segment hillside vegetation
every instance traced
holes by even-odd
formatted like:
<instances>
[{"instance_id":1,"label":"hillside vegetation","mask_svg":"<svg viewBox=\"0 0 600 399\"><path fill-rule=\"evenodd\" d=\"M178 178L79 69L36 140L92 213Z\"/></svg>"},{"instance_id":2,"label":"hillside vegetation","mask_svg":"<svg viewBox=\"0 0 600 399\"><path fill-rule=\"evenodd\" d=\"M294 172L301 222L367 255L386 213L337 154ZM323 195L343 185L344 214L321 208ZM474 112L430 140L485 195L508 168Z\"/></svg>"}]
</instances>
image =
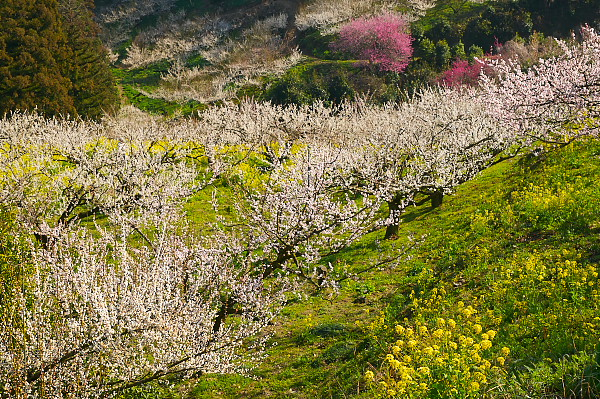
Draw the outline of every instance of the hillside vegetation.
<instances>
[{"instance_id":1,"label":"hillside vegetation","mask_svg":"<svg viewBox=\"0 0 600 399\"><path fill-rule=\"evenodd\" d=\"M335 104L345 100L368 96L373 102L402 101L405 94L440 81L440 76L459 60L473 64L474 58L489 55L511 58L516 55L526 64L558 53L549 36L566 37L585 23L592 25L600 20L599 11L592 0L575 2L541 2L522 0L511 2L501 0L477 2L448 0L432 1L381 1L371 0L349 1L316 0L308 1L246 1L228 2L163 0L142 2L124 1L100 3L96 16L105 28L103 38L116 60L118 80L128 101L146 111L164 115L191 114L196 110L222 100L251 97L283 104L305 104L320 100ZM389 13L404 14L410 23L413 56L403 73L383 73L356 62L359 55L339 50L340 32L355 21ZM147 71L152 79L129 79L126 75L137 70Z\"/></svg>"},{"instance_id":2,"label":"hillside vegetation","mask_svg":"<svg viewBox=\"0 0 600 399\"><path fill-rule=\"evenodd\" d=\"M93 20L93 15L90 8L93 3L87 0L40 0L25 2L11 0L3 2L0 6L1 19L0 24L0 115L17 110L36 110L50 116L59 115L98 120L106 113L118 108L118 98L114 79L109 69L107 51L98 38L99 27Z\"/></svg>"}]
</instances>

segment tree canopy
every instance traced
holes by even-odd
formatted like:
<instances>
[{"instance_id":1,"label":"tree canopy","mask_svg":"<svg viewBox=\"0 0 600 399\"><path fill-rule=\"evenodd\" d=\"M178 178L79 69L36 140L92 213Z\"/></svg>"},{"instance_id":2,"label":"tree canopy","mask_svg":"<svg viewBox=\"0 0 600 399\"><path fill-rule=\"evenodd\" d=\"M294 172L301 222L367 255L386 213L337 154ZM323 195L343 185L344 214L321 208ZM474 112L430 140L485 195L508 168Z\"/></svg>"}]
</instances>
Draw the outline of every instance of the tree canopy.
<instances>
[{"instance_id":1,"label":"tree canopy","mask_svg":"<svg viewBox=\"0 0 600 399\"><path fill-rule=\"evenodd\" d=\"M339 40L335 43L334 48L351 54L361 60L366 60L378 66L380 70L402 72L407 66L412 55L412 39L409 33L408 24L402 15L385 14L369 18L359 18L342 27Z\"/></svg>"},{"instance_id":2,"label":"tree canopy","mask_svg":"<svg viewBox=\"0 0 600 399\"><path fill-rule=\"evenodd\" d=\"M104 111L113 106L116 100L116 89L108 65L107 53L97 38L98 29L91 17L90 2L86 0L33 0L26 2L17 0L5 0L0 6L0 115L15 110L37 110L47 115L65 115L95 119L102 115Z\"/></svg>"}]
</instances>

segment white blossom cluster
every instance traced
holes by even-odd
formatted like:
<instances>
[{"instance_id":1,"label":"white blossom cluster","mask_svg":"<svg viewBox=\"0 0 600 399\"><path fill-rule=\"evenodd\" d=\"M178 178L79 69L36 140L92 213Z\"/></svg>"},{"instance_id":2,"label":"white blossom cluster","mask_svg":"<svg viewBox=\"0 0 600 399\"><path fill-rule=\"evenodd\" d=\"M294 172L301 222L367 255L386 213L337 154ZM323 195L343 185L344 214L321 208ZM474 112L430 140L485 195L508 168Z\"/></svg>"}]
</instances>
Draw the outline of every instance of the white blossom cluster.
<instances>
[{"instance_id":1,"label":"white blossom cluster","mask_svg":"<svg viewBox=\"0 0 600 399\"><path fill-rule=\"evenodd\" d=\"M410 10L412 15L421 15L435 4L435 0L342 0L313 0L302 6L296 18L296 26L301 31L313 28L328 34L337 32L342 24L346 23L353 19L365 16L393 12L400 6L404 9Z\"/></svg>"},{"instance_id":2,"label":"white blossom cluster","mask_svg":"<svg viewBox=\"0 0 600 399\"><path fill-rule=\"evenodd\" d=\"M137 36L127 51L127 56L123 63L128 66L135 68L163 60L177 60L192 53L201 51L208 52L223 44L229 32L237 26L234 22L210 15L201 17L191 18L181 11L168 15L160 20L155 27L144 31Z\"/></svg>"},{"instance_id":3,"label":"white blossom cluster","mask_svg":"<svg viewBox=\"0 0 600 399\"><path fill-rule=\"evenodd\" d=\"M121 0L108 7L98 10L99 18L101 22L106 24L117 23L125 23L132 24L138 21L147 15L170 9L176 0L138 0L134 1L130 0Z\"/></svg>"},{"instance_id":4,"label":"white blossom cluster","mask_svg":"<svg viewBox=\"0 0 600 399\"><path fill-rule=\"evenodd\" d=\"M272 286L266 291L260 278L244 275L226 251L189 245L184 238L163 225L155 241L156 247L132 245L124 232L100 230L100 237L91 237L80 229L69 231L54 231L55 239L51 248L39 248L32 251L28 273L22 282L31 289L16 287L9 293L11 300L2 311L0 341L0 377L11 386L3 390L11 397L78 398L109 397L127 388L161 377L195 371L211 373L239 372L244 366L239 349L245 339L259 333L273 317L283 298ZM214 324L223 308L222 295L235 305L235 315L217 329Z\"/></svg>"},{"instance_id":5,"label":"white blossom cluster","mask_svg":"<svg viewBox=\"0 0 600 399\"><path fill-rule=\"evenodd\" d=\"M282 74L301 60L302 56L298 49L293 49L289 55L281 57L277 52L254 52L249 48L248 53L254 54L255 62L248 60L237 63L224 62L225 67L185 67L181 62L176 60L166 74L162 76L161 86L151 92L144 92L144 94L152 98L160 98L170 101L184 102L191 99L205 103L231 98L236 94L231 90L246 84L259 84L258 77L269 74L276 75ZM239 48L234 52L245 53ZM277 57L272 59L274 53Z\"/></svg>"},{"instance_id":6,"label":"white blossom cluster","mask_svg":"<svg viewBox=\"0 0 600 399\"><path fill-rule=\"evenodd\" d=\"M359 102L345 104L333 109L317 104L311 106L285 107L249 102L212 109L201 114L201 122L210 130L219 132L221 138L230 143L252 145L253 151L266 151L267 143L277 142L278 154L269 154L268 160L279 160L292 156L293 143L299 143L303 150L297 149L291 165L269 164L284 169L283 175L290 174L295 167L303 167L309 153L313 163L303 168L314 171L319 170L318 158L327 168L320 179L330 179L324 186L332 190L357 193L373 201L372 208L377 208L384 202L399 212L414 201L418 194L442 196L449 193L459 184L471 178L494 161L499 154L511 145L513 139L482 103L477 91L461 92L434 89L423 92L413 100L399 105L374 106ZM293 182L311 182L308 177L281 178L270 186L276 187ZM280 199L271 203L263 200L260 204L275 209L286 201ZM397 224L399 215L390 215L392 224ZM297 214L296 209L292 206L289 213ZM299 187L294 192L303 192Z\"/></svg>"},{"instance_id":7,"label":"white blossom cluster","mask_svg":"<svg viewBox=\"0 0 600 399\"><path fill-rule=\"evenodd\" d=\"M352 19L364 15L374 14L390 8L395 2L386 2L382 5L380 1L370 0L344 0L338 1L322 0L312 1L302 7L296 18L296 25L299 30L305 30L310 28L314 28L326 32L331 32L342 23L347 22Z\"/></svg>"},{"instance_id":8,"label":"white blossom cluster","mask_svg":"<svg viewBox=\"0 0 600 399\"><path fill-rule=\"evenodd\" d=\"M250 41L268 43L276 39L273 31L284 28L287 22L285 14L279 14L258 20L253 24L247 26L247 21L210 15L192 18L181 11L163 17L156 26L138 34L128 50L128 56L124 61L125 65L132 67L138 67L161 60L176 60L194 52L199 52L215 65L225 60L234 47L245 45L227 38L232 29L243 28L242 36L245 43Z\"/></svg>"},{"instance_id":9,"label":"white blossom cluster","mask_svg":"<svg viewBox=\"0 0 600 399\"><path fill-rule=\"evenodd\" d=\"M54 119L48 121L39 115L25 114L15 114L0 121L0 130L3 140L3 146L0 150L0 166L4 172L0 176L0 198L4 204L18 204L23 222L34 232L46 226L54 227L75 222L89 214L102 213L113 220L126 220L133 226L138 226L151 215L172 213L176 202L190 195L201 182L201 176L194 166L181 160L181 150L176 139L158 142L158 125L132 126L121 131L122 126L109 123L102 125L89 122L71 122Z\"/></svg>"},{"instance_id":10,"label":"white blossom cluster","mask_svg":"<svg viewBox=\"0 0 600 399\"><path fill-rule=\"evenodd\" d=\"M241 346L264 329L279 308L289 287L286 279L264 285L261 273L254 273L235 256L241 250L232 239L223 245L217 241L193 239L182 223L181 203L210 182L213 169L199 161L206 158L201 143L181 142L181 126L150 120L107 120L102 124L46 119L38 115L17 113L0 120L0 198L3 209L11 209L20 227L12 233L22 244L24 263L1 272L12 273L8 280L20 283L7 286L0 315L0 396L14 398L80 398L109 397L127 388L169 375L193 372L239 372L254 355L245 356Z\"/></svg>"},{"instance_id":11,"label":"white blossom cluster","mask_svg":"<svg viewBox=\"0 0 600 399\"><path fill-rule=\"evenodd\" d=\"M525 144L530 144L538 140L566 143L585 135L598 135L600 112L600 37L593 28L585 27L581 30L582 42L577 44L574 37L571 43L560 40L556 41L564 52L560 55L546 59L540 59L538 63L525 70L520 67L518 60L500 60L492 65L500 75L498 83L491 77L482 77L482 86L486 94L485 101L496 113L501 120L518 134L522 134Z\"/></svg>"},{"instance_id":12,"label":"white blossom cluster","mask_svg":"<svg viewBox=\"0 0 600 399\"><path fill-rule=\"evenodd\" d=\"M281 32L287 25L287 16L282 12L257 21L243 30L241 34L243 40L234 40L228 37L228 33L234 28L243 26L242 22L208 16L191 20L180 13L170 18L165 18L154 28L139 35L129 48L124 63L132 68L139 67L162 60L169 60L174 63L162 78L160 86L151 92L143 93L153 98L160 98L172 101L186 101L191 99L203 102L209 102L233 97L228 88L257 82L257 77L269 74L280 75L299 62L302 56L298 49L289 49L282 37ZM187 67L182 60L195 52L212 64L208 67Z\"/></svg>"},{"instance_id":13,"label":"white blossom cluster","mask_svg":"<svg viewBox=\"0 0 600 399\"><path fill-rule=\"evenodd\" d=\"M110 6L97 9L96 14L99 22L105 26L110 27L110 29L106 28L103 32L103 42L108 44L110 48L122 41L127 40L130 29L144 17L156 13L166 12L175 4L175 0L121 0L123 1L113 2Z\"/></svg>"}]
</instances>

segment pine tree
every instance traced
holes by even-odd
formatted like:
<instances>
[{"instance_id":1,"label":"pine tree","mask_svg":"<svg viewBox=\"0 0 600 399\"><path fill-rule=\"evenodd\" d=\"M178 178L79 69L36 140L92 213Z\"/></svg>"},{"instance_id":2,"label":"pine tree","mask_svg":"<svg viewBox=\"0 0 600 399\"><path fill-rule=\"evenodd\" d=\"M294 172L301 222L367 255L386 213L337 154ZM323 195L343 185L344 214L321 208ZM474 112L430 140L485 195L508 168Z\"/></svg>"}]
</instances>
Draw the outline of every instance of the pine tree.
<instances>
[{"instance_id":1,"label":"pine tree","mask_svg":"<svg viewBox=\"0 0 600 399\"><path fill-rule=\"evenodd\" d=\"M61 27L56 0L3 0L0 4L0 116L10 111L18 109L25 110L37 109L41 112L50 115L76 113L73 101L69 94L71 82L62 75L57 56L66 56L67 50L65 37Z\"/></svg>"},{"instance_id":2,"label":"pine tree","mask_svg":"<svg viewBox=\"0 0 600 399\"><path fill-rule=\"evenodd\" d=\"M72 83L69 93L73 99L75 107L79 115L85 118L97 119L115 107L118 99L114 78L109 68L108 56L106 50L98 38L99 29L93 18L92 12L93 0L59 0L59 8L65 33L69 39L70 57L63 61L64 65L63 73Z\"/></svg>"},{"instance_id":3,"label":"pine tree","mask_svg":"<svg viewBox=\"0 0 600 399\"><path fill-rule=\"evenodd\" d=\"M118 98L114 80L109 68L107 54L98 37L98 27L92 18L91 8L94 3L90 0L3 0L0 4L0 116L14 110L37 110L49 116L58 115L96 119L115 106Z\"/></svg>"}]
</instances>

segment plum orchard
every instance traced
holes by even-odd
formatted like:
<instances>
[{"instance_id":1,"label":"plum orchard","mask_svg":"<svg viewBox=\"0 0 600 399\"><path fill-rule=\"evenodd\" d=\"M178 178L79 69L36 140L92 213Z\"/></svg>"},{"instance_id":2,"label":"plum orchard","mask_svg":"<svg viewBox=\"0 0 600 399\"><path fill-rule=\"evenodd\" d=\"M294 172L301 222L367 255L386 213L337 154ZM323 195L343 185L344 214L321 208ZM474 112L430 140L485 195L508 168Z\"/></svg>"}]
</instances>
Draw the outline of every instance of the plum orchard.
<instances>
[{"instance_id":1,"label":"plum orchard","mask_svg":"<svg viewBox=\"0 0 600 399\"><path fill-rule=\"evenodd\" d=\"M255 336L274 315L284 293L297 289L299 280L323 287L345 277L340 270L320 264L321 257L337 252L368 232L388 222L376 216L383 204L397 194L409 201L418 191L437 187L449 191L479 160L475 157L455 157L435 154L453 143L471 147L488 142L471 130L459 128L461 121L485 111L473 98L464 98L466 113L456 108L427 107L429 101L439 105L451 92L429 92L407 107L376 107L351 103L334 110L317 106L284 109L269 105L248 103L209 110L201 120L176 123L146 122L143 129L138 120L108 120L101 124L47 120L35 115L15 114L2 120L1 201L21 227L10 233L20 238L27 261L19 268L6 264L7 303L2 314L2 370L5 396L59 395L75 391L80 396L108 395L174 373L191 371L232 372L245 359L236 351L247 337ZM195 193L225 183L234 190L235 215L222 214L209 236L189 240L181 223L181 203ZM416 124L426 126L432 132L418 139ZM411 118L410 106L419 110L421 117ZM465 132L466 138L443 138ZM489 128L481 129L482 135L496 130ZM444 162L462 162L457 168ZM88 221L95 215L97 227ZM424 114L435 110L440 116ZM455 173L445 180L440 176Z\"/></svg>"},{"instance_id":2,"label":"plum orchard","mask_svg":"<svg viewBox=\"0 0 600 399\"><path fill-rule=\"evenodd\" d=\"M322 104L287 108L247 102L209 109L199 119L164 122L128 115L99 123L69 122L16 113L0 120L0 194L2 218L0 273L3 290L0 314L0 397L110 397L130 387L174 374L242 371L242 365L255 362L246 344L260 334L289 294L297 292L309 282L320 288L334 285L348 274L320 261L323 257L340 251L367 232L388 224L387 236L393 236L402 211L412 203L428 199L437 206L445 194L496 161L534 143L532 137L554 141L559 125L575 137L597 133L598 93L598 57L579 58L598 53L599 37L588 28L581 46L565 46L565 54L527 72L529 79L520 81L521 70L505 70L498 80L484 79L483 90L428 90L402 105L373 106L358 102L327 109ZM185 226L182 204L199 191L213 192L216 221L198 238ZM527 86L575 62L579 67L563 72L570 77L546 87L544 104L525 96ZM233 212L223 209L217 196L229 191ZM263 340L253 340L259 351ZM546 113L529 114L538 108Z\"/></svg>"},{"instance_id":3,"label":"plum orchard","mask_svg":"<svg viewBox=\"0 0 600 399\"><path fill-rule=\"evenodd\" d=\"M271 176L292 173L290 169L311 162L313 172L326 165L321 175L294 180L303 184L319 184L318 179L331 179L321 189L358 195L365 200L374 201L369 208L378 207L384 202L388 204L389 218L385 223L391 225L387 235L392 236L397 229L399 216L405 207L413 203L416 196L422 194L436 205L440 204L444 195L450 193L456 185L469 179L496 159L497 155L510 145L513 139L487 110L475 91L428 90L423 92L412 101L398 105L372 106L361 103L348 103L332 109L320 105L284 108L265 104L243 103L239 105L212 110L203 115L203 122L232 142L245 143L256 152L262 154L272 170ZM293 145L301 145L303 149L296 153L298 160L290 164L282 161L290 158ZM278 206L276 201L268 206L274 209ZM274 173L283 167L285 171Z\"/></svg>"}]
</instances>

